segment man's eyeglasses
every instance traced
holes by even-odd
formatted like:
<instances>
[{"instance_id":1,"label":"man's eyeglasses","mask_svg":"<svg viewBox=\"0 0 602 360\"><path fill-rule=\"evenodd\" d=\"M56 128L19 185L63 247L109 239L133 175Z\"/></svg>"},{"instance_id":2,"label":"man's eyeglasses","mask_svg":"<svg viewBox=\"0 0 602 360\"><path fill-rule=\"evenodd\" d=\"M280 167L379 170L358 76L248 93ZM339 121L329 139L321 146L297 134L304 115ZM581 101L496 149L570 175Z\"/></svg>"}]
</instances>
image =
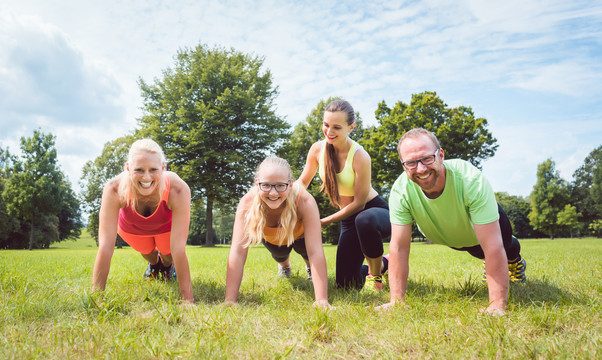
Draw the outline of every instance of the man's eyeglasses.
<instances>
[{"instance_id":1,"label":"man's eyeglasses","mask_svg":"<svg viewBox=\"0 0 602 360\"><path fill-rule=\"evenodd\" d=\"M429 155L417 160L410 160L403 162L402 161L402 166L409 170L411 170L417 168L419 162L420 163L421 163L426 166L426 165L430 165L434 163L436 158L436 156L440 148L438 148L433 155Z\"/></svg>"},{"instance_id":2,"label":"man's eyeglasses","mask_svg":"<svg viewBox=\"0 0 602 360\"><path fill-rule=\"evenodd\" d=\"M282 192L286 191L289 185L289 183L278 183L274 184L266 182L260 182L259 181L258 186L261 191L267 192L271 191L272 188L275 188L277 192Z\"/></svg>"}]
</instances>

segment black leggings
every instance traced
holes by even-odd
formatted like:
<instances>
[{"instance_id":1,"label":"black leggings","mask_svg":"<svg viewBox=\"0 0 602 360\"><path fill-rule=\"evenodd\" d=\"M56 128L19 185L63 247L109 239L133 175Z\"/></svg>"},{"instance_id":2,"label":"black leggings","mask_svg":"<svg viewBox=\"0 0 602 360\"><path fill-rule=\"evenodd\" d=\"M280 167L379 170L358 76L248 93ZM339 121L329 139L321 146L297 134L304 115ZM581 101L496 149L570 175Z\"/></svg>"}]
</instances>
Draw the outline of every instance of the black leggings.
<instances>
[{"instance_id":1,"label":"black leggings","mask_svg":"<svg viewBox=\"0 0 602 360\"><path fill-rule=\"evenodd\" d=\"M499 221L502 236L503 244L508 260L520 259L520 243L512 234L512 229L511 224L506 214L498 203ZM473 256L480 259L484 259L485 257L483 250L480 245L475 245L477 246L458 248L452 248L452 249L469 252Z\"/></svg>"},{"instance_id":2,"label":"black leggings","mask_svg":"<svg viewBox=\"0 0 602 360\"><path fill-rule=\"evenodd\" d=\"M352 287L359 288L363 286L366 275L362 276L361 271L365 256L371 258L377 258L383 255L383 239L391 235L391 226L389 216L389 210L387 202L382 197L378 196L367 202L363 210L341 221L341 230L337 249L336 262L336 283L338 287L348 288Z\"/></svg>"},{"instance_id":3,"label":"black leggings","mask_svg":"<svg viewBox=\"0 0 602 360\"><path fill-rule=\"evenodd\" d=\"M306 260L309 261L308 257L304 238L299 238L294 241L291 247L287 247L286 245L282 246L275 245L265 241L265 239L261 241L271 254L274 260L280 263L285 261L289 258L290 254L293 249L299 254Z\"/></svg>"}]
</instances>

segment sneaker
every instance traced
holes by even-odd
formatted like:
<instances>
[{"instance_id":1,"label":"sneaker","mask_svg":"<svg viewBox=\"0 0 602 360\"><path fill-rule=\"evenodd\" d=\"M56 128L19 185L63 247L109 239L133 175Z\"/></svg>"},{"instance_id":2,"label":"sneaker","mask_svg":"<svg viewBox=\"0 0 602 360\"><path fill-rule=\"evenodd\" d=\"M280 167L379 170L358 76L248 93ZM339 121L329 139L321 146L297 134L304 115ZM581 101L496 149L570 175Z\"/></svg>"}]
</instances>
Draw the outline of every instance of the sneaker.
<instances>
[{"instance_id":1,"label":"sneaker","mask_svg":"<svg viewBox=\"0 0 602 360\"><path fill-rule=\"evenodd\" d=\"M284 267L279 264L278 265L278 276L284 278L290 278L291 272L291 266L285 267Z\"/></svg>"},{"instance_id":2,"label":"sneaker","mask_svg":"<svg viewBox=\"0 0 602 360\"><path fill-rule=\"evenodd\" d=\"M363 291L374 292L380 293L383 289L383 280L382 275L378 276L374 276L369 274L366 278L365 285L364 283Z\"/></svg>"},{"instance_id":3,"label":"sneaker","mask_svg":"<svg viewBox=\"0 0 602 360\"><path fill-rule=\"evenodd\" d=\"M527 266L525 258L521 258L521 260L515 263L508 264L510 282L523 282L526 280L526 276L525 271Z\"/></svg>"},{"instance_id":4,"label":"sneaker","mask_svg":"<svg viewBox=\"0 0 602 360\"><path fill-rule=\"evenodd\" d=\"M174 264L172 262L171 266L167 267L163 267L160 271L163 278L163 280L172 281L176 281L177 277Z\"/></svg>"},{"instance_id":5,"label":"sneaker","mask_svg":"<svg viewBox=\"0 0 602 360\"><path fill-rule=\"evenodd\" d=\"M383 283L386 286L388 283L388 268L389 260L389 256L388 254L383 256L383 263L384 265L382 273Z\"/></svg>"},{"instance_id":6,"label":"sneaker","mask_svg":"<svg viewBox=\"0 0 602 360\"><path fill-rule=\"evenodd\" d=\"M153 266L149 262L146 270L144 274L144 278L149 281L152 281L158 278L159 274L159 270L157 266L157 264Z\"/></svg>"},{"instance_id":7,"label":"sneaker","mask_svg":"<svg viewBox=\"0 0 602 360\"><path fill-rule=\"evenodd\" d=\"M526 276L525 271L527 266L525 258L521 258L521 260L515 263L508 263L509 275L509 281L517 283L518 282L523 282L526 280ZM485 283L487 282L487 278L485 270L484 270L482 278L482 282ZM485 262L483 262L483 266L485 269Z\"/></svg>"},{"instance_id":8,"label":"sneaker","mask_svg":"<svg viewBox=\"0 0 602 360\"><path fill-rule=\"evenodd\" d=\"M307 280L311 280L310 281L312 280L312 276L311 269L310 267L306 267L307 276Z\"/></svg>"}]
</instances>

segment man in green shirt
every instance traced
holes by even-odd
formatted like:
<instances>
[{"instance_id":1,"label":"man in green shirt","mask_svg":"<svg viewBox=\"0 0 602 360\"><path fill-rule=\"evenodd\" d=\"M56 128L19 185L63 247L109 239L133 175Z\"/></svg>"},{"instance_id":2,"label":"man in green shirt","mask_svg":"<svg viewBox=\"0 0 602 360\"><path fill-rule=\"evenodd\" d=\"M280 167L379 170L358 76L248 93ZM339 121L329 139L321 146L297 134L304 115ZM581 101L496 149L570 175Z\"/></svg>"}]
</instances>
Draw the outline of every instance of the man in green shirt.
<instances>
[{"instance_id":1,"label":"man in green shirt","mask_svg":"<svg viewBox=\"0 0 602 360\"><path fill-rule=\"evenodd\" d=\"M412 231L412 222L415 221L420 231L432 242L467 252L476 257L485 260L485 272L489 293L489 306L481 311L493 315L504 315L507 304L509 281L518 282L525 280L526 261L520 257L520 245L517 239L513 237L510 223L505 213L497 203L491 186L480 170L464 160L444 160L444 154L435 135L423 128L409 130L401 139L398 146L398 152L405 170L394 183L389 199L390 215L392 229L389 259L389 279L391 295L391 302L381 307L386 308L398 303L403 303L406 289L409 270L408 264Z\"/></svg>"}]
</instances>

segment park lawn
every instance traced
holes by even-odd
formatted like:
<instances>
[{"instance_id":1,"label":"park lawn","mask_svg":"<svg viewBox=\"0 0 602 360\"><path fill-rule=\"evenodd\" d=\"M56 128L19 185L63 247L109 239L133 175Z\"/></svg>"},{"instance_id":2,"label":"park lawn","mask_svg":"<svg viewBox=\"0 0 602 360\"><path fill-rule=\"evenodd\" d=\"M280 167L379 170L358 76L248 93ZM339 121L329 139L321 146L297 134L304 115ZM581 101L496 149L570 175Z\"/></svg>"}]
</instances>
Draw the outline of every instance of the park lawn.
<instances>
[{"instance_id":1,"label":"park lawn","mask_svg":"<svg viewBox=\"0 0 602 360\"><path fill-rule=\"evenodd\" d=\"M478 315L478 310L487 305L487 290L480 281L483 269L481 261L442 246L413 243L410 261L410 279L406 307L383 313L373 308L388 301L388 292L379 295L334 289L335 246L325 245L330 282L329 299L336 309L327 312L312 308L313 290L305 275L302 258L292 254L293 276L287 280L276 278L276 265L265 248L256 246L249 252L238 305L230 308L223 305L228 246L188 247L196 307L181 306L177 283L147 282L141 277L146 267L143 259L130 248L115 249L106 293L90 295L91 276L96 250L93 241L84 234L78 242L56 244L57 248L31 251L10 250L0 251L0 353L4 359L88 359L157 359L180 358L225 359L305 359L488 358L511 359L601 358L602 240L596 239L522 240L522 253L528 263L526 283L511 285L508 316L498 318Z\"/></svg>"}]
</instances>

